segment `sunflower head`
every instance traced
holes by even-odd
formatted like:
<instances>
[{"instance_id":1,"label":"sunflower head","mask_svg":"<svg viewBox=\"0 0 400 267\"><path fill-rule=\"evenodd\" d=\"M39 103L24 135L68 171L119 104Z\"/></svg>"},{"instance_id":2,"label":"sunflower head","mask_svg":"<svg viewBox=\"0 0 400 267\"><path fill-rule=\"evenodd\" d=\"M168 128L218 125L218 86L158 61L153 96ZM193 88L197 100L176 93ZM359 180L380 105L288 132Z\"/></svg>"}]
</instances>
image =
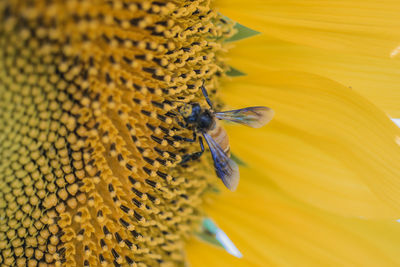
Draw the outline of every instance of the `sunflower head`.
<instances>
[{"instance_id":1,"label":"sunflower head","mask_svg":"<svg viewBox=\"0 0 400 267\"><path fill-rule=\"evenodd\" d=\"M187 114L192 106L181 103L202 102L200 88L203 83L213 91L218 85L218 80L226 72L224 40L232 35L232 25L211 9L207 1L4 1L0 2L0 237L1 263L11 266L61 265L68 266L129 265L136 266L176 265L184 262L183 240L192 234L202 215L200 207L203 195L217 180L195 163L187 163L185 169L179 164L183 156L197 149L183 141L183 137L190 137L192 132L179 124L176 117L179 110Z\"/></svg>"}]
</instances>

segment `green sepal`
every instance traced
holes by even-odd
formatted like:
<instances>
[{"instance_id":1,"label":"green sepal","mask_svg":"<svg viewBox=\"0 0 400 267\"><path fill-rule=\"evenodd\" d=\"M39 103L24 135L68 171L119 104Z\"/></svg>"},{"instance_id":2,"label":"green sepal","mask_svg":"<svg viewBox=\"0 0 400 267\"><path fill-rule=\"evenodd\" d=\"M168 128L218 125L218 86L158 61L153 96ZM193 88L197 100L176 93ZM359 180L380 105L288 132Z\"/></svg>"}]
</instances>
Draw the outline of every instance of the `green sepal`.
<instances>
[{"instance_id":1,"label":"green sepal","mask_svg":"<svg viewBox=\"0 0 400 267\"><path fill-rule=\"evenodd\" d=\"M214 193L215 194L220 194L221 192L220 188L219 188L215 186L214 186L210 188L210 192Z\"/></svg>"},{"instance_id":2,"label":"green sepal","mask_svg":"<svg viewBox=\"0 0 400 267\"><path fill-rule=\"evenodd\" d=\"M227 75L231 77L235 77L246 76L247 74L237 69L230 66L230 69L226 72L226 76Z\"/></svg>"},{"instance_id":3,"label":"green sepal","mask_svg":"<svg viewBox=\"0 0 400 267\"><path fill-rule=\"evenodd\" d=\"M216 225L211 219L207 218L205 218L204 220L203 218L203 222L202 226L206 231L210 232L210 233L215 235L218 229L219 229Z\"/></svg>"},{"instance_id":4,"label":"green sepal","mask_svg":"<svg viewBox=\"0 0 400 267\"><path fill-rule=\"evenodd\" d=\"M231 157L230 155L231 159L233 159L238 165L243 166L247 166L246 162L242 160L242 159L235 155L236 154L231 153Z\"/></svg>"},{"instance_id":5,"label":"green sepal","mask_svg":"<svg viewBox=\"0 0 400 267\"><path fill-rule=\"evenodd\" d=\"M234 26L234 27L237 31L238 32L231 37L225 40L225 42L233 42L244 39L252 37L256 35L260 34L260 32L256 31L245 26L241 24L236 22Z\"/></svg>"},{"instance_id":6,"label":"green sepal","mask_svg":"<svg viewBox=\"0 0 400 267\"><path fill-rule=\"evenodd\" d=\"M202 222L202 223L200 231L196 232L196 236L202 240L213 245L223 248L222 244L216 239L216 235L218 228L212 220L208 218L204 218Z\"/></svg>"},{"instance_id":7,"label":"green sepal","mask_svg":"<svg viewBox=\"0 0 400 267\"><path fill-rule=\"evenodd\" d=\"M224 248L216 238L208 233L196 233L196 236L201 239L201 240L205 242L213 245L219 247Z\"/></svg>"}]
</instances>

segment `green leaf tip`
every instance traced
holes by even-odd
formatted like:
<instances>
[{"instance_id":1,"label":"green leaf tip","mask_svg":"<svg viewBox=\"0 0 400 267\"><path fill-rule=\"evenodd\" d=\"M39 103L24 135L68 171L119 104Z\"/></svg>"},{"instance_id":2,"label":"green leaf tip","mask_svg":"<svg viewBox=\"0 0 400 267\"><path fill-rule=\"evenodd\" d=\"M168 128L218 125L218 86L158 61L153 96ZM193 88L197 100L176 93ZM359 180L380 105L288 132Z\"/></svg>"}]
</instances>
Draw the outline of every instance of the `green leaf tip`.
<instances>
[{"instance_id":1,"label":"green leaf tip","mask_svg":"<svg viewBox=\"0 0 400 267\"><path fill-rule=\"evenodd\" d=\"M245 26L241 24L236 22L235 26L234 27L237 31L238 32L231 37L225 40L225 42L233 42L248 38L252 37L256 35L260 34L260 32L256 31Z\"/></svg>"},{"instance_id":2,"label":"green leaf tip","mask_svg":"<svg viewBox=\"0 0 400 267\"><path fill-rule=\"evenodd\" d=\"M243 166L247 166L246 161L245 163L242 159L235 155L236 154L231 153L231 159L233 159L238 165Z\"/></svg>"},{"instance_id":3,"label":"green leaf tip","mask_svg":"<svg viewBox=\"0 0 400 267\"><path fill-rule=\"evenodd\" d=\"M210 218L204 218L202 222L201 229L200 231L196 233L197 237L206 242L213 245L221 247L227 252L232 255L239 258L243 257L242 253L240 252L224 231L219 228Z\"/></svg>"},{"instance_id":4,"label":"green leaf tip","mask_svg":"<svg viewBox=\"0 0 400 267\"><path fill-rule=\"evenodd\" d=\"M218 228L212 220L208 218L204 218L202 222L201 228L199 232L196 233L196 236L202 240L206 242L214 245L223 248L222 244L217 240L215 236L218 230Z\"/></svg>"},{"instance_id":5,"label":"green leaf tip","mask_svg":"<svg viewBox=\"0 0 400 267\"><path fill-rule=\"evenodd\" d=\"M227 75L231 77L235 77L246 76L246 73L243 72L235 68L230 66L230 69L226 72L226 76Z\"/></svg>"}]
</instances>

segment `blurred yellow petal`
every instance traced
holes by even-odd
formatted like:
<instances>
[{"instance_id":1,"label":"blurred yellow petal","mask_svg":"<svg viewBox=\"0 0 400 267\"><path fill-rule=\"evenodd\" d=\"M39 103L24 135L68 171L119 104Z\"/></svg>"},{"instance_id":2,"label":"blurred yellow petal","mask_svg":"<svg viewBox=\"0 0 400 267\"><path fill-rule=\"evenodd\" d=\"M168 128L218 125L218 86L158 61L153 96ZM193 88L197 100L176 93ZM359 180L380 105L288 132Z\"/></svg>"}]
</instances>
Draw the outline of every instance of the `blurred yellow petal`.
<instances>
[{"instance_id":1,"label":"blurred yellow petal","mask_svg":"<svg viewBox=\"0 0 400 267\"><path fill-rule=\"evenodd\" d=\"M397 244L400 237L400 226L396 223L381 222L359 219L351 219L332 215L310 207L300 205L273 190L264 189L259 191L260 183L254 182L252 178L260 174L251 170L244 170L242 183L237 193L233 194L226 194L209 204L208 211L215 221L228 235L243 254L243 259L238 259L219 249L196 242L190 242L188 246L188 255L192 267L205 266L326 266L398 266L400 249Z\"/></svg>"},{"instance_id":2,"label":"blurred yellow petal","mask_svg":"<svg viewBox=\"0 0 400 267\"><path fill-rule=\"evenodd\" d=\"M262 0L248 0L245 5L241 0L216 0L215 5L223 14L240 23L265 34L296 43L312 46L358 53L372 54L384 56L388 56L400 43L400 34L398 30L400 26L400 6L397 0L382 1L370 0L357 0L353 1L337 0L292 0L284 1Z\"/></svg>"},{"instance_id":3,"label":"blurred yellow petal","mask_svg":"<svg viewBox=\"0 0 400 267\"><path fill-rule=\"evenodd\" d=\"M391 116L400 117L400 94L397 86L400 81L400 61L398 57L391 58L392 53L400 43L400 6L398 1L325 1L319 0L295 1L273 1L251 0L244 5L238 0L233 1L218 0L216 5L223 14L262 33L264 42L254 40L249 43L238 45L242 51L246 52L246 58L254 56L258 58L257 62L276 68L287 68L293 70L303 70L322 75L351 87L377 105ZM255 42L262 47L254 47ZM267 40L266 35L273 39Z\"/></svg>"},{"instance_id":4,"label":"blurred yellow petal","mask_svg":"<svg viewBox=\"0 0 400 267\"><path fill-rule=\"evenodd\" d=\"M223 93L223 99L233 107L240 107L252 105L268 105L276 111L276 118L267 126L258 130L232 126L228 127L232 150L248 163L251 168L262 170L261 174L251 179L263 180L265 184L262 190L270 183L310 204L342 214L371 217L398 217L400 204L400 170L397 165L400 160L400 147L395 143L400 134L400 130L377 108L351 90L327 79L309 74L289 72L268 72L253 68L250 75L236 79L227 85Z\"/></svg>"},{"instance_id":5,"label":"blurred yellow petal","mask_svg":"<svg viewBox=\"0 0 400 267\"><path fill-rule=\"evenodd\" d=\"M246 69L257 64L259 65L263 64L263 68L270 70L299 70L320 75L334 80L356 91L380 107L392 117L400 117L400 90L398 89L400 82L400 60L396 60L388 57L380 57L363 55L348 53L337 53L330 51L291 43L269 38L265 36L261 36L250 39L244 41L233 49L230 54L233 66L246 66Z\"/></svg>"}]
</instances>

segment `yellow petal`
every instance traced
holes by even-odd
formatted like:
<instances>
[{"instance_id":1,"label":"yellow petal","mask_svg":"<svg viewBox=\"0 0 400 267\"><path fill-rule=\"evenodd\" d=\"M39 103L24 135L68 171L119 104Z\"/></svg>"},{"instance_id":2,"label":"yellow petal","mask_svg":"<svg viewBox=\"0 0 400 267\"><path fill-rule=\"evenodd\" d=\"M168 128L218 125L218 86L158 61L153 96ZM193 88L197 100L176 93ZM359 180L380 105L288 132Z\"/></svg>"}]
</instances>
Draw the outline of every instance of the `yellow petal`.
<instances>
[{"instance_id":1,"label":"yellow petal","mask_svg":"<svg viewBox=\"0 0 400 267\"><path fill-rule=\"evenodd\" d=\"M400 91L398 87L400 83L400 60L396 60L388 57L381 57L339 52L334 52L326 50L287 42L269 38L265 36L261 36L244 41L231 50L232 66L237 67L246 66L246 69L257 64L263 64L265 69L272 70L299 70L316 74L327 77L341 83L346 86L350 87L380 107L392 117L400 117Z\"/></svg>"},{"instance_id":2,"label":"yellow petal","mask_svg":"<svg viewBox=\"0 0 400 267\"><path fill-rule=\"evenodd\" d=\"M190 242L188 246L189 261L192 267L203 266L324 266L395 266L399 264L398 254L400 250L397 244L400 237L400 229L396 222L377 222L360 219L350 219L325 213L319 210L297 204L286 197L264 187L263 190L258 190L256 185L252 184L252 177L259 175L250 170L245 170L242 175L249 180L243 181L236 194L224 194L208 206L208 211L221 229L223 229L243 254L243 259L237 259L222 250L196 242Z\"/></svg>"},{"instance_id":3,"label":"yellow petal","mask_svg":"<svg viewBox=\"0 0 400 267\"><path fill-rule=\"evenodd\" d=\"M232 151L247 162L250 168L259 169L261 174L251 179L259 182L263 189L266 183L274 185L298 198L315 206L349 216L384 217L397 218L400 213L400 170L397 165L400 160L400 148L396 142L400 135L400 131L380 110L353 91L334 82L321 77L302 73L270 72L254 68L249 76L237 78L226 86L222 98L231 106L236 108L254 105L267 105L275 110L276 116L270 124L260 129L251 129L239 126L228 126Z\"/></svg>"},{"instance_id":4,"label":"yellow petal","mask_svg":"<svg viewBox=\"0 0 400 267\"><path fill-rule=\"evenodd\" d=\"M392 58L391 53L400 45L400 6L398 1L378 1L374 0L360 1L265 1L251 0L244 5L239 0L231 1L219 0L216 4L223 14L249 27L262 32L263 37L259 37L245 43L241 43L238 47L242 52L240 57L246 59L250 57L256 57L258 62L273 68L282 68L306 71L325 76L351 87L377 105L391 116L400 117L400 94L398 88L400 80L400 63L399 56Z\"/></svg>"},{"instance_id":5,"label":"yellow petal","mask_svg":"<svg viewBox=\"0 0 400 267\"><path fill-rule=\"evenodd\" d=\"M397 0L382 1L366 0L345 1L341 0L294 0L284 1L262 0L248 0L245 5L242 0L217 0L215 4L223 14L240 23L265 34L285 40L316 47L328 48L334 50L351 51L359 53L375 54L389 56L390 52L399 45L400 35L399 29L400 25L400 6Z\"/></svg>"}]
</instances>

